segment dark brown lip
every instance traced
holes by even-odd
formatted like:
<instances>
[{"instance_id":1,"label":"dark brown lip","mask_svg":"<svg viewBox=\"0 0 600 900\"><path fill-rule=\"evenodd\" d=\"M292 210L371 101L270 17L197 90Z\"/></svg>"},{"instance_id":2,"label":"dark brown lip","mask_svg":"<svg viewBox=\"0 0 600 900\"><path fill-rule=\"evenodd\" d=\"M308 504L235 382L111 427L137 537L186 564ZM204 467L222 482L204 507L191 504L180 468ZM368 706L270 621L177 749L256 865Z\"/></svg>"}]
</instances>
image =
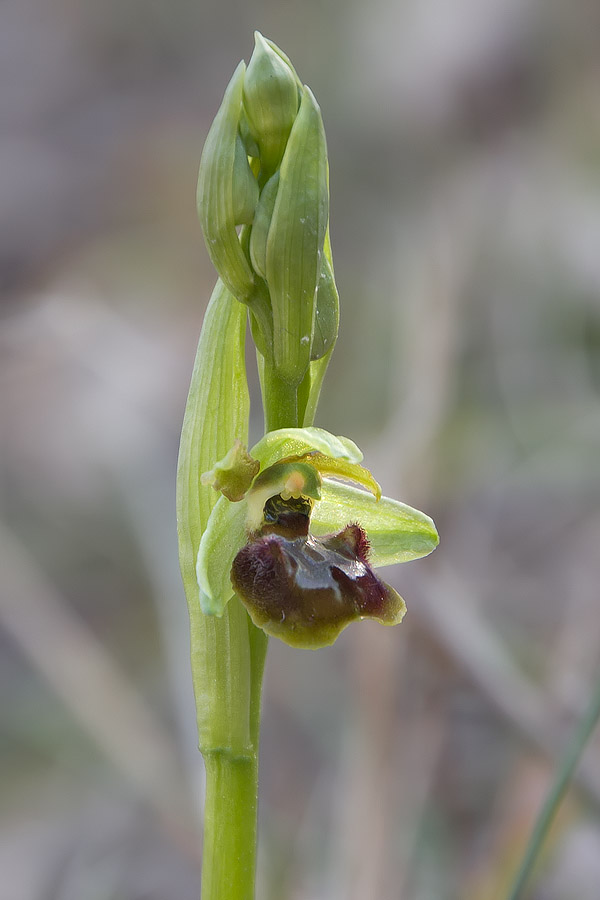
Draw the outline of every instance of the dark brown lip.
<instances>
[{"instance_id":1,"label":"dark brown lip","mask_svg":"<svg viewBox=\"0 0 600 900\"><path fill-rule=\"evenodd\" d=\"M239 551L233 563L231 574L232 585L255 623L269 633L297 646L321 646L332 642L340 631L353 620L368 617L392 621L402 603L395 591L377 577L368 563L368 540L359 525L351 524L338 533L318 538L307 533L309 519L300 523L302 533L293 535L294 517L300 514L292 512L288 521L275 523L275 530L267 530L267 525Z\"/></svg>"}]
</instances>

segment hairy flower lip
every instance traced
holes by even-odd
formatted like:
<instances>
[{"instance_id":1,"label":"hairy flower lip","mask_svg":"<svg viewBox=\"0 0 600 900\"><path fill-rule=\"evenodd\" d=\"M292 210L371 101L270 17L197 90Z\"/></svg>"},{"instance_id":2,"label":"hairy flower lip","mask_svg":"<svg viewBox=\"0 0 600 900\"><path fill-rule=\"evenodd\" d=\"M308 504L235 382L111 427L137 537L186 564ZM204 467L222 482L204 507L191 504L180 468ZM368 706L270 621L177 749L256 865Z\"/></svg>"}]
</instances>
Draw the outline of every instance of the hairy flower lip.
<instances>
[{"instance_id":1,"label":"hairy flower lip","mask_svg":"<svg viewBox=\"0 0 600 900\"><path fill-rule=\"evenodd\" d=\"M249 540L235 557L231 572L232 585L255 624L270 634L294 646L314 649L331 644L346 626L357 619L374 618L385 624L397 624L405 613L404 601L391 587L377 577L368 563L368 542L364 531L356 524L350 524L339 533L317 538L307 533L293 536L290 529L286 535L272 530Z\"/></svg>"}]
</instances>

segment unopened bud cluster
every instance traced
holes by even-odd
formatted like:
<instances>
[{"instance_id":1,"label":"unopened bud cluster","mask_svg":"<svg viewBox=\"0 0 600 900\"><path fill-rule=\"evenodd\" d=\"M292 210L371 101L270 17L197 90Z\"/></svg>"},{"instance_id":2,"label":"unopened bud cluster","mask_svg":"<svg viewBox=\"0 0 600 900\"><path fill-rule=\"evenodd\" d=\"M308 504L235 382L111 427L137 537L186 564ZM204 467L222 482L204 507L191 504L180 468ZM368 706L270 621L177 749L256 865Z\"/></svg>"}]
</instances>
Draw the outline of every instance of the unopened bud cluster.
<instances>
[{"instance_id":1,"label":"unopened bud cluster","mask_svg":"<svg viewBox=\"0 0 600 900\"><path fill-rule=\"evenodd\" d=\"M280 377L292 385L299 385L312 362L328 354L335 342L338 328L338 297L331 261L328 236L329 203L327 149L320 109L309 87L303 86L286 55L257 32L255 48L247 69L242 60L233 75L207 138L200 166L198 197L200 219L210 257L223 283L237 299L249 306L253 337L258 349Z\"/></svg>"}]
</instances>

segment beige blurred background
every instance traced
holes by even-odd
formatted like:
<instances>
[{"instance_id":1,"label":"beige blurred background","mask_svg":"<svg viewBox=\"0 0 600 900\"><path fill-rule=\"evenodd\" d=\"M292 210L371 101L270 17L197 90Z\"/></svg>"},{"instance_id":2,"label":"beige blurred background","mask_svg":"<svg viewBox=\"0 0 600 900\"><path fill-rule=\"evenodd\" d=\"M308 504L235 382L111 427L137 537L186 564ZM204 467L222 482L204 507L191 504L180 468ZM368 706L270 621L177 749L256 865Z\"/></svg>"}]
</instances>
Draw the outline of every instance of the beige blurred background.
<instances>
[{"instance_id":1,"label":"beige blurred background","mask_svg":"<svg viewBox=\"0 0 600 900\"><path fill-rule=\"evenodd\" d=\"M266 675L261 773L259 900L501 900L564 742L600 673L600 6L580 0L387 0L290 3L272 0L4 0L0 9L1 104L0 183L0 461L2 504L0 527L0 691L3 703L0 833L0 900L192 900L199 896L202 766L197 750L187 647L187 617L175 552L174 483L178 437L196 342L214 277L195 215L195 181L202 143L238 59L250 57L255 27L281 45L320 100L328 137L331 172L331 233L342 306L342 328L316 424L357 439L386 492L430 512L438 524L442 545L431 558L386 572L410 609L401 628L355 625L327 652L296 651L272 641ZM598 739L588 752L549 842L531 897L537 900L596 900L600 895L600 764ZM253 379L253 437L261 432L260 406Z\"/></svg>"}]
</instances>

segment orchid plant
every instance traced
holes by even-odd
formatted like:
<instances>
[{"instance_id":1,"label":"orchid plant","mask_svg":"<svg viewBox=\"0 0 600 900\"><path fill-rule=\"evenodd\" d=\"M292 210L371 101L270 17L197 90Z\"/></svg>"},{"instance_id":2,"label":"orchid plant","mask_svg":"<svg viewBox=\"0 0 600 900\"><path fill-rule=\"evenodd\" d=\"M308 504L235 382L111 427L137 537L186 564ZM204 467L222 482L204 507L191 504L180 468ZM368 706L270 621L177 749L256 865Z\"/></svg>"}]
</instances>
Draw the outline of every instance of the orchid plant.
<instances>
[{"instance_id":1,"label":"orchid plant","mask_svg":"<svg viewBox=\"0 0 600 900\"><path fill-rule=\"evenodd\" d=\"M373 569L426 556L439 542L434 523L427 515L384 496L371 473L361 465L362 453L352 441L312 426L321 386L338 331L339 305L329 238L329 200L327 150L320 109L309 87L303 86L287 56L258 33L249 66L238 64L207 138L200 165L198 205L207 248L219 277L204 318L183 426L178 472L177 504L181 567L190 616L192 669L200 746L207 774L202 890L204 900L250 900L254 895L258 753L261 687L268 635L295 647L318 648L331 644L350 622L370 617L390 626L401 621L406 607L398 593L376 575ZM248 451L249 400L244 351L247 321L256 347L265 421L265 436Z\"/></svg>"}]
</instances>

